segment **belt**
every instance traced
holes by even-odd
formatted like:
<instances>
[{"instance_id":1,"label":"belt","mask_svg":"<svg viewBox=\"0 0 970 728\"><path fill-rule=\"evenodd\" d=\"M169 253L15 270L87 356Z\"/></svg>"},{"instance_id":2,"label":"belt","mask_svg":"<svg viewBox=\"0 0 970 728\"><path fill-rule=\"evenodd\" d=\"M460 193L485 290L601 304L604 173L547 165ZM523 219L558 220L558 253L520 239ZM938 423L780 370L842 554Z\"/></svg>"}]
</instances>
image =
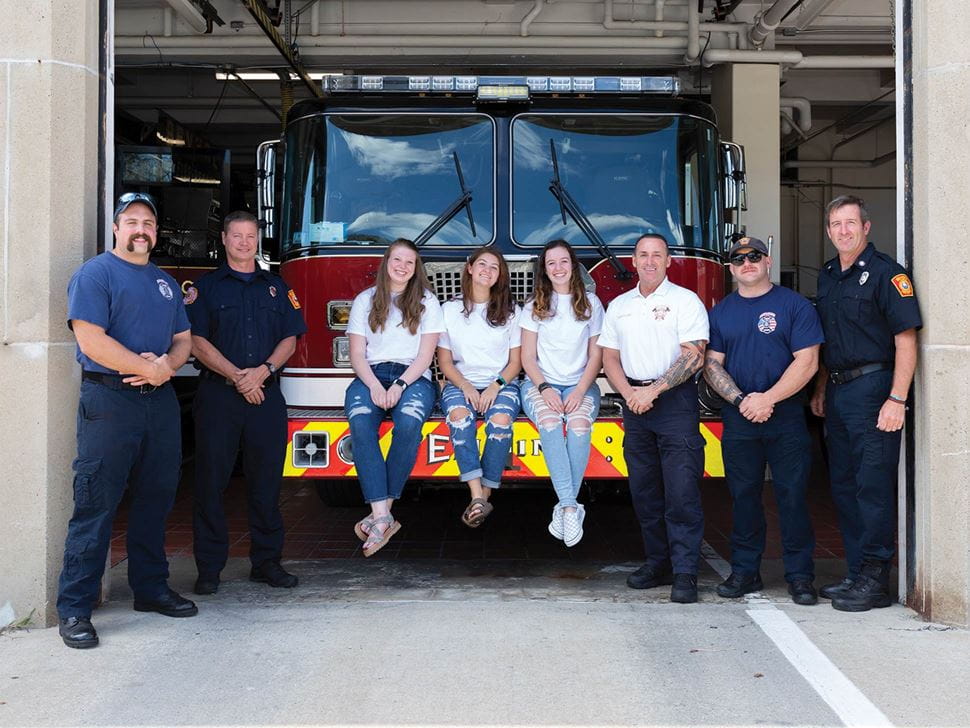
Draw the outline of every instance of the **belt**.
<instances>
[{"instance_id":1,"label":"belt","mask_svg":"<svg viewBox=\"0 0 970 728\"><path fill-rule=\"evenodd\" d=\"M626 379L628 383L632 386L637 387L644 387L652 385L657 379L639 380L628 377Z\"/></svg>"},{"instance_id":2,"label":"belt","mask_svg":"<svg viewBox=\"0 0 970 728\"><path fill-rule=\"evenodd\" d=\"M97 382L109 388L124 391L130 390L143 394L152 393L161 387L149 384L135 385L129 384L123 381L127 376L108 374L90 371L83 371L82 379Z\"/></svg>"},{"instance_id":3,"label":"belt","mask_svg":"<svg viewBox=\"0 0 970 728\"><path fill-rule=\"evenodd\" d=\"M869 363L856 368L847 370L829 371L829 379L835 384L844 384L865 375L875 372L889 370L893 368L892 364L884 363Z\"/></svg>"}]
</instances>

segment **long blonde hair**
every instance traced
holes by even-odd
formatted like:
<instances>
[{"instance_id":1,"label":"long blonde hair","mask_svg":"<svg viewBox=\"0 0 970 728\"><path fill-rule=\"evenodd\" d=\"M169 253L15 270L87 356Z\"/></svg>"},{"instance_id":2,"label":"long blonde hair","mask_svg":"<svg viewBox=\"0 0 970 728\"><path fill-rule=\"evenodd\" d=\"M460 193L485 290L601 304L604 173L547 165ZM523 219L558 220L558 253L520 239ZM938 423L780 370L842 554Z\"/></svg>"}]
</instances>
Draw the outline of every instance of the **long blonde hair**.
<instances>
[{"instance_id":1,"label":"long blonde hair","mask_svg":"<svg viewBox=\"0 0 970 728\"><path fill-rule=\"evenodd\" d=\"M404 325L412 335L417 333L425 308L422 300L426 291L434 293L427 276L417 246L409 239L399 238L390 244L385 252L379 267L371 309L368 318L368 324L373 332L383 331L387 321L392 295L389 276L387 270L389 257L396 247L406 247L415 253L415 271L405 288L393 302L401 311Z\"/></svg>"},{"instance_id":2,"label":"long blonde hair","mask_svg":"<svg viewBox=\"0 0 970 728\"><path fill-rule=\"evenodd\" d=\"M546 272L545 265L546 256L550 250L559 247L563 248L569 253L572 269L569 286L572 297L572 310L577 321L585 321L591 318L592 308L580 275L580 265L572 246L564 240L556 239L547 243L537 259L534 278L533 309L533 318L540 321L551 318L557 313L553 308L553 285Z\"/></svg>"}]
</instances>

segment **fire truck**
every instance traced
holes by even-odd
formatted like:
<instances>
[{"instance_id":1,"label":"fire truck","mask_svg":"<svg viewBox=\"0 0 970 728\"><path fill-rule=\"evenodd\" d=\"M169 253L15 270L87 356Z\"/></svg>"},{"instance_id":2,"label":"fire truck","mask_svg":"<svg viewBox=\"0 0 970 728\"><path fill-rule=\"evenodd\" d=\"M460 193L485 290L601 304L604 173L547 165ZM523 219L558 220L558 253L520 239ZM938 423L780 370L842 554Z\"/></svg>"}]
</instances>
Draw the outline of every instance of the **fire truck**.
<instances>
[{"instance_id":1,"label":"fire truck","mask_svg":"<svg viewBox=\"0 0 970 728\"><path fill-rule=\"evenodd\" d=\"M709 308L723 297L727 281L723 258L743 205L743 150L719 139L714 109L702 102L679 97L676 78L628 76L429 76L351 75L327 77L324 98L300 102L290 110L282 138L259 145L260 217L278 245L281 273L300 300L309 328L282 374L281 383L289 408L289 437L284 476L315 479L322 498L337 502L356 490L353 448L343 407L344 392L352 378L346 325L353 296L372 285L385 247L398 236L415 240L440 301L460 294L460 275L468 252L481 245L493 245L509 262L514 296L522 303L531 295L537 252L551 239L564 238L576 248L585 285L606 304L638 283L632 263L632 246L645 231L661 232L671 245L670 280L695 291ZM603 406L594 427L587 479L625 479L627 471L622 454L623 428L619 400L602 376ZM457 481L458 472L442 412L427 421L412 478L426 482ZM548 477L535 427L522 416L515 424L511 454L503 482L529 481ZM702 434L706 440L705 475L723 476L715 398L702 397ZM391 423L382 428L382 446L389 446Z\"/></svg>"}]
</instances>

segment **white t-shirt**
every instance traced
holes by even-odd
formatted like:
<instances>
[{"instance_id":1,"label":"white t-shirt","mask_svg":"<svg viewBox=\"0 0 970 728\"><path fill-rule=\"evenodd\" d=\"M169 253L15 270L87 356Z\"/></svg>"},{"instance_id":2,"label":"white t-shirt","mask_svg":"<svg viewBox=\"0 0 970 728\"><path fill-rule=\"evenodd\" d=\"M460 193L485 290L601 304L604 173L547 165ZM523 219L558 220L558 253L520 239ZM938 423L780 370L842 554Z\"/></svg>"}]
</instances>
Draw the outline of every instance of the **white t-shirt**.
<instances>
[{"instance_id":1,"label":"white t-shirt","mask_svg":"<svg viewBox=\"0 0 970 728\"><path fill-rule=\"evenodd\" d=\"M709 339L709 324L707 312L702 302L694 292L672 283L666 278L654 292L645 297L640 293L639 286L617 297L609 304L598 345L604 348L619 350L622 367L627 377L639 380L655 379L663 375L680 355L680 343Z\"/></svg>"},{"instance_id":2,"label":"white t-shirt","mask_svg":"<svg viewBox=\"0 0 970 728\"><path fill-rule=\"evenodd\" d=\"M462 299L454 299L442 305L445 329L439 340L438 346L451 351L457 369L477 389L488 387L508 364L510 348L520 347L520 330L518 325L521 308L516 306L515 312L511 315L504 326L498 327L491 326L486 319L487 303L474 304L472 311L465 318Z\"/></svg>"},{"instance_id":3,"label":"white t-shirt","mask_svg":"<svg viewBox=\"0 0 970 728\"><path fill-rule=\"evenodd\" d=\"M394 362L410 366L418 355L421 335L444 332L444 323L440 304L433 294L426 291L422 300L425 310L416 333L412 335L404 325L402 313L395 302L396 296L392 296L384 329L373 332L367 323L376 289L372 286L356 296L351 307L347 330L348 334L357 334L365 337L366 343L365 354L367 362L372 365L381 362ZM431 376L430 369L423 374L427 379Z\"/></svg>"},{"instance_id":4,"label":"white t-shirt","mask_svg":"<svg viewBox=\"0 0 970 728\"><path fill-rule=\"evenodd\" d=\"M593 294L587 294L591 308L591 317L585 321L577 321L572 309L572 295L554 293L554 316L540 321L533 317L533 300L526 303L520 318L521 329L537 332L537 358L539 368L546 382L571 387L579 382L588 362L588 339L600 335L604 313L601 301Z\"/></svg>"}]
</instances>

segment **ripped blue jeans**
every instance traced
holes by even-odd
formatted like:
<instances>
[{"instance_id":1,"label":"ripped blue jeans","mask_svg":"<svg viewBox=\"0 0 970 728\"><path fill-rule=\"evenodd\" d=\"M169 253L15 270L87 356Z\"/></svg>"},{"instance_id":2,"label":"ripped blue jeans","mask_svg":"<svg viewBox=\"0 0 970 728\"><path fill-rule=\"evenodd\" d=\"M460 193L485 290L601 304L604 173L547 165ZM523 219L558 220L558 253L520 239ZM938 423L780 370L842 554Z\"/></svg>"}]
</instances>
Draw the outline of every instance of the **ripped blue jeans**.
<instances>
[{"instance_id":1,"label":"ripped blue jeans","mask_svg":"<svg viewBox=\"0 0 970 728\"><path fill-rule=\"evenodd\" d=\"M442 390L441 405L446 414L455 458L460 472L459 478L463 483L479 477L483 486L498 489L511 447L513 423L520 410L519 391L516 383L508 383L499 391L493 404L482 414L475 412L459 388L447 382ZM477 437L477 419L480 415L485 420L485 442L480 457ZM464 417L458 416L463 407L467 413Z\"/></svg>"},{"instance_id":2,"label":"ripped blue jeans","mask_svg":"<svg viewBox=\"0 0 970 728\"><path fill-rule=\"evenodd\" d=\"M601 396L600 390L595 382L585 394L579 407L570 414L560 414L551 409L533 383L527 377L521 384L522 409L535 425L539 433L543 456L561 507L574 507L589 459L592 427L599 411ZM550 384L564 400L577 387Z\"/></svg>"},{"instance_id":3,"label":"ripped blue jeans","mask_svg":"<svg viewBox=\"0 0 970 728\"><path fill-rule=\"evenodd\" d=\"M345 411L349 421L353 456L358 479L365 502L370 503L399 498L415 464L418 448L421 442L423 425L430 414L436 399L436 387L428 378L421 377L406 388L397 404L391 410L385 410L372 403L369 388L356 376L345 393ZM382 362L372 366L373 373L386 388L408 368L404 364ZM379 427L389 414L393 423L390 447L385 461L379 443Z\"/></svg>"}]
</instances>

